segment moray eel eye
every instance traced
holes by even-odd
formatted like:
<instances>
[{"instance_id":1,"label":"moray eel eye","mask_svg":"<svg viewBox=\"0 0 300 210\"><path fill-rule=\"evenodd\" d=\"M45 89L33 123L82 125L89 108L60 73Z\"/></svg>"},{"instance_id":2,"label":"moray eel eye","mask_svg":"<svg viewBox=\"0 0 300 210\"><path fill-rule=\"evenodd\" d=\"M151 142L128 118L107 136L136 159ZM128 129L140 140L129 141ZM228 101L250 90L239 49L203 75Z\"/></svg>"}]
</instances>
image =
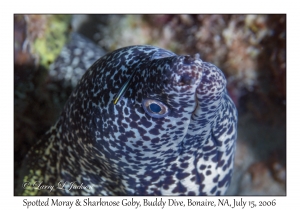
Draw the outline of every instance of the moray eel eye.
<instances>
[{"instance_id":1,"label":"moray eel eye","mask_svg":"<svg viewBox=\"0 0 300 210\"><path fill-rule=\"evenodd\" d=\"M168 115L169 113L169 108L165 104L160 101L153 99L144 99L142 103L143 108L147 114L151 116L151 117L158 118L162 118Z\"/></svg>"}]
</instances>

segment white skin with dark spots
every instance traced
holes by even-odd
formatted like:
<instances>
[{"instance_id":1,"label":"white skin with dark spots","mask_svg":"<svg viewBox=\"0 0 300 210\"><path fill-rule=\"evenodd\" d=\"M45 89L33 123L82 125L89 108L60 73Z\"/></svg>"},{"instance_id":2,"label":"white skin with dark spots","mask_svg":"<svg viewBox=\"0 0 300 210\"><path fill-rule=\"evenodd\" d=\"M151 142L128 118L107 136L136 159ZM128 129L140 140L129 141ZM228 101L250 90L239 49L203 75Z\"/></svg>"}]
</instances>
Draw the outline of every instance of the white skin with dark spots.
<instances>
[{"instance_id":1,"label":"white skin with dark spots","mask_svg":"<svg viewBox=\"0 0 300 210\"><path fill-rule=\"evenodd\" d=\"M151 46L131 46L110 53L96 61L85 74L70 97L57 123L33 149L38 151L38 155L30 151L26 168L43 171L39 177L49 183L55 184L61 180L78 182L91 187L87 189L49 192L39 190L38 194L85 195L220 195L224 194L229 185L232 174L237 130L237 111L226 90L226 81L222 72L214 65L204 62L197 56L178 56L171 52ZM117 103L113 104L116 94L132 75L128 88ZM145 109L147 102L151 103L157 101L160 106L161 113L151 112L151 108Z\"/></svg>"}]
</instances>

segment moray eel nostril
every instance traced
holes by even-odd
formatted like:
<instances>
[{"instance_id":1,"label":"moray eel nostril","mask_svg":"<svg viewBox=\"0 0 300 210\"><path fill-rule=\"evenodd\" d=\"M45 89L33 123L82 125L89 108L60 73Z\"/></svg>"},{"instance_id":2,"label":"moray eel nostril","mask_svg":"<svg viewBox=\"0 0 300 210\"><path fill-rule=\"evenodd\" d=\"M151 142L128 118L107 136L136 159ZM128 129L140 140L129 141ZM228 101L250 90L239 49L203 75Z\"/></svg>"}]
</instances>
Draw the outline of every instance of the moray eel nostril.
<instances>
[{"instance_id":1,"label":"moray eel nostril","mask_svg":"<svg viewBox=\"0 0 300 210\"><path fill-rule=\"evenodd\" d=\"M184 56L183 64L186 65L190 65L195 59L188 55L186 56Z\"/></svg>"}]
</instances>

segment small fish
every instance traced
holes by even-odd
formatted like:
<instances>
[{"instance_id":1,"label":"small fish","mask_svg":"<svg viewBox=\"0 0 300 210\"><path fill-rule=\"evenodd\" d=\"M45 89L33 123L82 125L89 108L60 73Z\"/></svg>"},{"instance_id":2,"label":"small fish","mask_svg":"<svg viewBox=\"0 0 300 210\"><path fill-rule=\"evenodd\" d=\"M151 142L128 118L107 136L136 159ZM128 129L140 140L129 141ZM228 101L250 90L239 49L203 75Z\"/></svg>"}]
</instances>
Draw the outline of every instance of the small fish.
<instances>
[{"instance_id":1,"label":"small fish","mask_svg":"<svg viewBox=\"0 0 300 210\"><path fill-rule=\"evenodd\" d=\"M23 169L23 195L223 195L228 187L232 176L237 132L237 111L226 90L226 80L222 72L214 65L201 60L199 55L191 56L180 56L166 50L151 46L131 46L116 50L100 58L86 72L69 98L57 122L31 150L28 154Z\"/></svg>"}]
</instances>

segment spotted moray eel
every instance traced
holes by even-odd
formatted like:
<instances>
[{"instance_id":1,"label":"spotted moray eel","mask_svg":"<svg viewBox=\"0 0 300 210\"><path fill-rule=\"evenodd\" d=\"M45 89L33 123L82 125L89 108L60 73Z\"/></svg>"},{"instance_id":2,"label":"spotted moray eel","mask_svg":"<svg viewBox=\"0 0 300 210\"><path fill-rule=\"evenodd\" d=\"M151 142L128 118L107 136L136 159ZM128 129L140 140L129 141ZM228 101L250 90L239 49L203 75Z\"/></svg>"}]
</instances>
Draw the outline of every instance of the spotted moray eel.
<instances>
[{"instance_id":1,"label":"spotted moray eel","mask_svg":"<svg viewBox=\"0 0 300 210\"><path fill-rule=\"evenodd\" d=\"M88 69L69 98L57 122L30 151L27 156L22 171L22 195L221 195L225 193L229 185L232 176L237 132L237 111L226 90L226 80L221 70L212 64L202 61L198 55L192 56L179 56L169 51L151 46L131 46L116 50L100 58Z\"/></svg>"}]
</instances>

